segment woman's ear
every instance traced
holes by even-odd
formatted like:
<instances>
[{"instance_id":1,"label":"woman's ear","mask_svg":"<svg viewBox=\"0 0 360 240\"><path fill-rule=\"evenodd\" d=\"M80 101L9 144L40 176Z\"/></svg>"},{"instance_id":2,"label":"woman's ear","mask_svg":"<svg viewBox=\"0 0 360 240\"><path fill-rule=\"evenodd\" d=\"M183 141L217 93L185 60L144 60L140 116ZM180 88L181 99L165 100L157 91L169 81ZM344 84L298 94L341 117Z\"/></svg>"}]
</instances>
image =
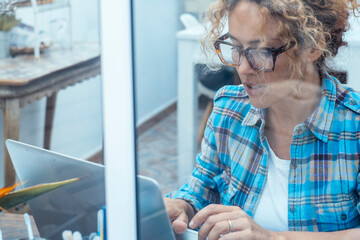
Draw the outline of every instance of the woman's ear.
<instances>
[{"instance_id":1,"label":"woman's ear","mask_svg":"<svg viewBox=\"0 0 360 240\"><path fill-rule=\"evenodd\" d=\"M322 51L318 49L309 49L307 53L307 61L312 63L316 61L322 54Z\"/></svg>"}]
</instances>

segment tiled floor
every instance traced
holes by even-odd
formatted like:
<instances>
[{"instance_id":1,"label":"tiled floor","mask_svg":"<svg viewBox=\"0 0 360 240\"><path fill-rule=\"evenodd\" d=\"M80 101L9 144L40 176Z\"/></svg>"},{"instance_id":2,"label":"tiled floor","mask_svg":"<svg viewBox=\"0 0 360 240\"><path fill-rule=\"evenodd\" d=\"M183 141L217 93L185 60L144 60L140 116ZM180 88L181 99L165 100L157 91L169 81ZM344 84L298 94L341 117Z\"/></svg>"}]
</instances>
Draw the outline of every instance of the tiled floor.
<instances>
[{"instance_id":1,"label":"tiled floor","mask_svg":"<svg viewBox=\"0 0 360 240\"><path fill-rule=\"evenodd\" d=\"M159 183L161 190L164 195L176 189L177 187L177 136L176 111L175 111L148 130L143 133L138 137L137 146L138 173L155 179ZM199 106L199 110L198 114L199 122L203 115L206 104L206 99L200 97Z\"/></svg>"}]
</instances>

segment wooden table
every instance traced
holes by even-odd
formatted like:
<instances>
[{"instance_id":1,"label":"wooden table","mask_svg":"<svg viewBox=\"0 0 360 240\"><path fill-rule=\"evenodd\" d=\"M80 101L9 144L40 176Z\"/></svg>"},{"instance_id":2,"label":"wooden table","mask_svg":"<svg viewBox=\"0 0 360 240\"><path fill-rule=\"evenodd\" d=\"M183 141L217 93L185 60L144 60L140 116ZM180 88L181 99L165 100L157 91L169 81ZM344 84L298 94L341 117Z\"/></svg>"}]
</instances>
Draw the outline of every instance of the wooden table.
<instances>
[{"instance_id":1,"label":"wooden table","mask_svg":"<svg viewBox=\"0 0 360 240\"><path fill-rule=\"evenodd\" d=\"M19 129L20 107L44 97L47 97L45 126L44 148L50 149L50 140L57 92L62 89L100 74L100 56L99 43L74 43L72 50L67 50L52 48L48 49L48 51L41 55L40 59L35 59L33 55L19 56L0 60L0 107L4 112L4 140L9 139L19 140ZM5 146L4 159L5 185L9 185L15 182L15 172L11 161Z\"/></svg>"},{"instance_id":2,"label":"wooden table","mask_svg":"<svg viewBox=\"0 0 360 240\"><path fill-rule=\"evenodd\" d=\"M26 225L24 220L24 216L22 214L0 213L0 228L2 232L3 239L5 240L10 239L17 239L24 238L28 236ZM34 219L30 215L34 237L40 237L38 230L35 224Z\"/></svg>"}]
</instances>

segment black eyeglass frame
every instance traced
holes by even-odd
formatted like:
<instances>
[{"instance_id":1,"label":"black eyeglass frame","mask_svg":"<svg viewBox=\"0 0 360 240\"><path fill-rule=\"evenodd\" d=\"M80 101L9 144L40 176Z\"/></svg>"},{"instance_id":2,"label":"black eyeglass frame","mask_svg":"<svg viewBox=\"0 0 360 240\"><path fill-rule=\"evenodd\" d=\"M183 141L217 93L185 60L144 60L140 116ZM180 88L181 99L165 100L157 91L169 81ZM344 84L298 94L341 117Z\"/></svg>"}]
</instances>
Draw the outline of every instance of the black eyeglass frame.
<instances>
[{"instance_id":1,"label":"black eyeglass frame","mask_svg":"<svg viewBox=\"0 0 360 240\"><path fill-rule=\"evenodd\" d=\"M240 66L241 62L240 60L242 55L244 55L246 59L249 63L252 69L257 70L255 71L273 72L275 68L276 60L278 55L284 52L294 46L293 42L287 49L288 44L286 44L278 48L259 48L249 47L243 50L238 46L225 41L225 40L229 38L233 38L234 39L229 33L227 33L217 38L219 39L215 41L214 46L216 50L218 56L221 62L227 66L236 67ZM249 54L250 50L265 50L271 52L273 59L273 65L272 69L263 69L258 67L253 61ZM220 44L225 44L233 47L237 49L239 53L239 64L232 64L224 60L222 56L220 48Z\"/></svg>"}]
</instances>

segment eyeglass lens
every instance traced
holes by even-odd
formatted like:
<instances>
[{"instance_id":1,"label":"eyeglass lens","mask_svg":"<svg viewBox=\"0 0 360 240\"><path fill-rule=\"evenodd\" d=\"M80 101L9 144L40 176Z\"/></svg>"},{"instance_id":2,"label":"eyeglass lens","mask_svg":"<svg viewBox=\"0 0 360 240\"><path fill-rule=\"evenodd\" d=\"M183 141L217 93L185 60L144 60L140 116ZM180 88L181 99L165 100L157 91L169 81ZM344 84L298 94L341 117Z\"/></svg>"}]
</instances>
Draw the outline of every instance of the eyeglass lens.
<instances>
[{"instance_id":1,"label":"eyeglass lens","mask_svg":"<svg viewBox=\"0 0 360 240\"><path fill-rule=\"evenodd\" d=\"M233 46L228 44L224 44L220 43L219 46L221 55L224 61L229 64L234 66L238 66L241 64L243 56L244 55L251 66L257 70L265 70L265 71L274 69L273 68L273 64L274 64L272 53L271 51L264 49L250 49L247 51L245 51L243 55L240 55L240 53L238 49Z\"/></svg>"}]
</instances>

